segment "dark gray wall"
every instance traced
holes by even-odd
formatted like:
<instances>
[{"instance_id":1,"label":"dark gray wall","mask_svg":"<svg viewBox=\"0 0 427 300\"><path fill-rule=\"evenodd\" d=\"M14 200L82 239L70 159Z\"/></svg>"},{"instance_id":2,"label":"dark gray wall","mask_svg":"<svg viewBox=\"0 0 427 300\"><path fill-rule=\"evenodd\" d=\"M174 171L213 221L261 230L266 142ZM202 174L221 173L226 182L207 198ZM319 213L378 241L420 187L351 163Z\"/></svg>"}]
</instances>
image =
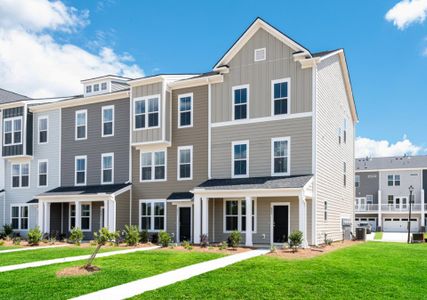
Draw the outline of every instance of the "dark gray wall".
<instances>
[{"instance_id":1,"label":"dark gray wall","mask_svg":"<svg viewBox=\"0 0 427 300\"><path fill-rule=\"evenodd\" d=\"M23 155L23 146L25 142L24 139L24 124L22 124L22 144L18 145L6 146L4 146L4 139L3 142L3 146L2 150L3 156L8 156ZM14 117L23 116L24 112L24 107L20 106L22 107L16 107L8 109L4 109L3 112L3 120Z\"/></svg>"},{"instance_id":2,"label":"dark gray wall","mask_svg":"<svg viewBox=\"0 0 427 300\"><path fill-rule=\"evenodd\" d=\"M355 174L360 176L360 187L356 188L356 197L366 197L366 195L373 195L373 200L375 204L378 204L378 200L379 180L379 172L361 172L357 173Z\"/></svg>"}]
</instances>

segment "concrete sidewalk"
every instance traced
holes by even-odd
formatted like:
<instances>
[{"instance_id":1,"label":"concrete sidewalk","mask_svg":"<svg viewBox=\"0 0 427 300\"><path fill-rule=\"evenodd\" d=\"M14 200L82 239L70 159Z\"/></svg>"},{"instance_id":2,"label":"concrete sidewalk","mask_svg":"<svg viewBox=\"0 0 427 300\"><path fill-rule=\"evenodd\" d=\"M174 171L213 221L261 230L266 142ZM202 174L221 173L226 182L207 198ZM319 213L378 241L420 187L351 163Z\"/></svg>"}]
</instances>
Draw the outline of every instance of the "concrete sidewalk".
<instances>
[{"instance_id":1,"label":"concrete sidewalk","mask_svg":"<svg viewBox=\"0 0 427 300\"><path fill-rule=\"evenodd\" d=\"M75 256L55 259L49 260L39 261L14 265L0 267L0 273L5 272L23 269L50 265L55 264L84 260L88 259L91 255L82 255L80 256ZM107 257L117 255L126 254L157 249L161 247L155 246L153 247L138 248L123 250L107 252L98 254L96 257L97 258Z\"/></svg>"},{"instance_id":2,"label":"concrete sidewalk","mask_svg":"<svg viewBox=\"0 0 427 300\"><path fill-rule=\"evenodd\" d=\"M21 248L4 250L0 250L0 254L8 253L25 251L34 250L45 249L63 247L68 247L71 245L62 244L64 245L60 245L42 246L38 246Z\"/></svg>"},{"instance_id":3,"label":"concrete sidewalk","mask_svg":"<svg viewBox=\"0 0 427 300\"><path fill-rule=\"evenodd\" d=\"M92 300L96 299L103 300L107 299L110 300L126 299L143 293L147 291L153 290L179 282L217 269L223 268L232 264L255 257L269 253L271 250L260 249L241 253L192 265L150 277L117 286L81 296L73 299L84 300Z\"/></svg>"}]
</instances>

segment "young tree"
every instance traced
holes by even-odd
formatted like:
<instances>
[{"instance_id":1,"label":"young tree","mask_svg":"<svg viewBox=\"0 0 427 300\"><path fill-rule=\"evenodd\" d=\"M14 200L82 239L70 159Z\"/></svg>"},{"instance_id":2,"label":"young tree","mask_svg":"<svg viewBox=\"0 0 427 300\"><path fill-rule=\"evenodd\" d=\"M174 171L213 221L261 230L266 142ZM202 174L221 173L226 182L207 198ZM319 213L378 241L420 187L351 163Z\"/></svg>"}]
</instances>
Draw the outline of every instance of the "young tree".
<instances>
[{"instance_id":1,"label":"young tree","mask_svg":"<svg viewBox=\"0 0 427 300\"><path fill-rule=\"evenodd\" d=\"M102 246L103 246L108 242L113 242L116 236L115 232L112 232L108 231L108 229L104 227L99 230L98 233L94 233L94 240L96 241L97 245L94 252L83 267L84 269L89 270L93 270L97 268L92 265L92 264L96 256L99 252Z\"/></svg>"}]
</instances>

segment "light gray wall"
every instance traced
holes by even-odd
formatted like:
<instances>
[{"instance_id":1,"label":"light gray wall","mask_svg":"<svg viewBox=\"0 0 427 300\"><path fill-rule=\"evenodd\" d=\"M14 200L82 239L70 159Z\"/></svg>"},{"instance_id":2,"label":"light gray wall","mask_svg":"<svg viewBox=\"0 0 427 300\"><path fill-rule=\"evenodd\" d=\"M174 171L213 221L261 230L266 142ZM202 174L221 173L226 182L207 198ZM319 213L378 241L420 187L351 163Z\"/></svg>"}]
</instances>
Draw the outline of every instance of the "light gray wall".
<instances>
[{"instance_id":1,"label":"light gray wall","mask_svg":"<svg viewBox=\"0 0 427 300\"><path fill-rule=\"evenodd\" d=\"M421 202L422 176L422 170L401 170L397 171L379 171L379 178L381 194L381 204L387 204L388 200L388 195L393 195L396 197L402 197L404 196L409 197L409 186L413 185L414 189L414 200L416 204ZM387 180L388 175L400 175L400 186L388 186Z\"/></svg>"},{"instance_id":2,"label":"light gray wall","mask_svg":"<svg viewBox=\"0 0 427 300\"><path fill-rule=\"evenodd\" d=\"M379 173L377 172L360 172L355 174L360 176L360 187L356 188L356 197L366 197L366 195L373 195L373 202L374 204L378 204L378 200L379 180Z\"/></svg>"}]
</instances>

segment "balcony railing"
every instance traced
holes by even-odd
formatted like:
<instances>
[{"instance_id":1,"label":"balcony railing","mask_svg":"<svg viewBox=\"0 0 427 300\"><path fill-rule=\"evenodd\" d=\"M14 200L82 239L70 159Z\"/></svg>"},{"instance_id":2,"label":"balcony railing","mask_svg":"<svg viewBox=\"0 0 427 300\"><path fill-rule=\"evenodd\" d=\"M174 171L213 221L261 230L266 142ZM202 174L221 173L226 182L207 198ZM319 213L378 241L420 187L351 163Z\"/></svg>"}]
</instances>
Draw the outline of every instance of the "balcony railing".
<instances>
[{"instance_id":1,"label":"balcony railing","mask_svg":"<svg viewBox=\"0 0 427 300\"><path fill-rule=\"evenodd\" d=\"M362 205L358 204L360 205L355 205L355 210L359 212L363 212L378 211L379 205L377 204L364 204Z\"/></svg>"},{"instance_id":2,"label":"balcony railing","mask_svg":"<svg viewBox=\"0 0 427 300\"><path fill-rule=\"evenodd\" d=\"M381 211L386 212L408 212L409 210L409 204L384 204L382 205L381 206ZM412 211L416 212L417 211L421 211L421 204L412 204Z\"/></svg>"}]
</instances>

